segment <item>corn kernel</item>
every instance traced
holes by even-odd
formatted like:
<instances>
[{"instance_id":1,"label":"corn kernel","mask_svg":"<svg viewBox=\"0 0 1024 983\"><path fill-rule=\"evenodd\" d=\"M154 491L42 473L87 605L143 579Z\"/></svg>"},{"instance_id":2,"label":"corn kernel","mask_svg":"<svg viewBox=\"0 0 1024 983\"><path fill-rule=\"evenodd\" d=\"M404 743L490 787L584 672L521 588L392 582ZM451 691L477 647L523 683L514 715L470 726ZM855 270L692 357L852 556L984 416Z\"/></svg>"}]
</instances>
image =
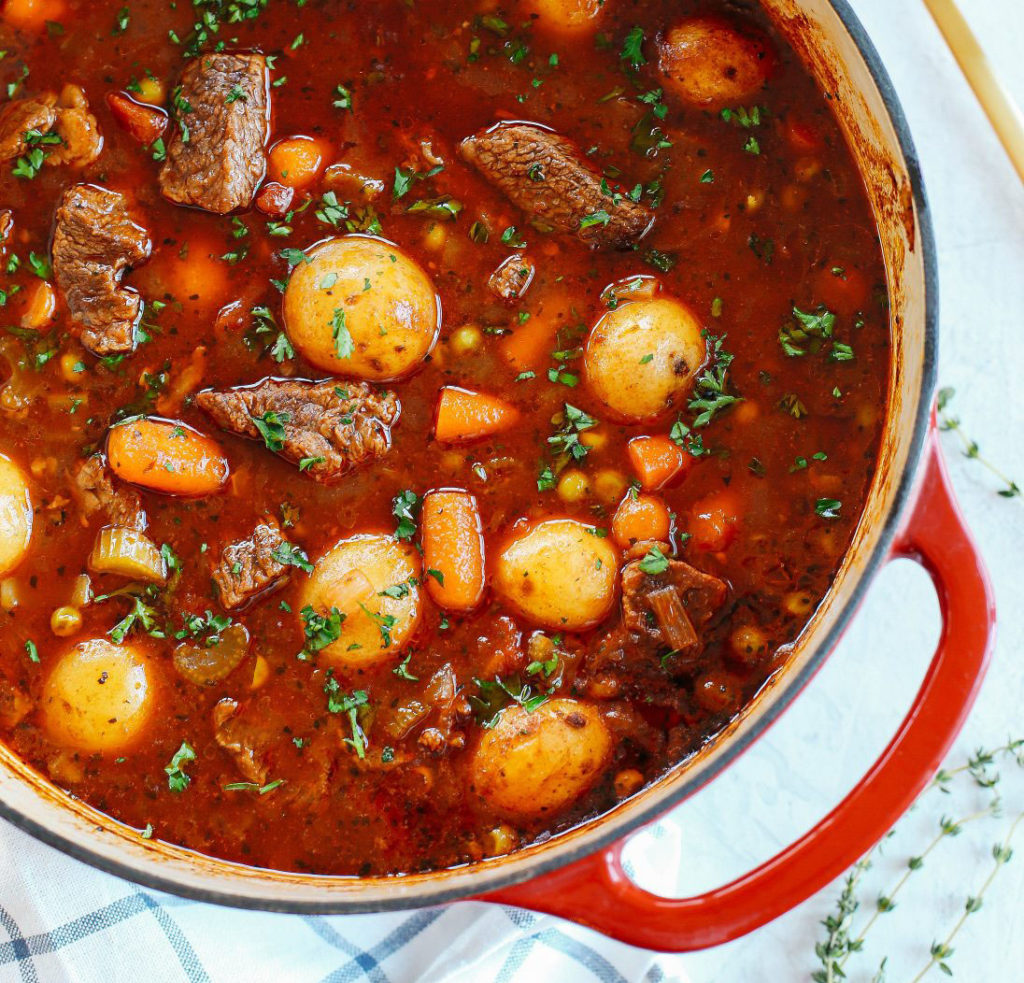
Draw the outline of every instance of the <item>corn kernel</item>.
<instances>
[{"instance_id":1,"label":"corn kernel","mask_svg":"<svg viewBox=\"0 0 1024 983\"><path fill-rule=\"evenodd\" d=\"M268 662L262 655L256 657L251 685L251 689L256 690L262 687L268 680L270 676L270 667Z\"/></svg>"},{"instance_id":2,"label":"corn kernel","mask_svg":"<svg viewBox=\"0 0 1024 983\"><path fill-rule=\"evenodd\" d=\"M478 351L483 345L483 333L477 325L467 324L454 331L448 340L448 346L452 354L458 357L467 356Z\"/></svg>"},{"instance_id":3,"label":"corn kernel","mask_svg":"<svg viewBox=\"0 0 1024 983\"><path fill-rule=\"evenodd\" d=\"M807 616L813 610L814 604L813 598L808 592L802 591L795 591L787 594L783 600L783 607L786 612L794 616L803 617Z\"/></svg>"},{"instance_id":4,"label":"corn kernel","mask_svg":"<svg viewBox=\"0 0 1024 983\"><path fill-rule=\"evenodd\" d=\"M734 406L732 413L733 418L735 422L745 425L751 423L758 417L760 412L758 404L749 400L743 400Z\"/></svg>"},{"instance_id":5,"label":"corn kernel","mask_svg":"<svg viewBox=\"0 0 1024 983\"><path fill-rule=\"evenodd\" d=\"M583 501L591 495L591 489L586 475L579 470L571 469L564 472L558 482L557 491L558 496L564 501L573 503Z\"/></svg>"},{"instance_id":6,"label":"corn kernel","mask_svg":"<svg viewBox=\"0 0 1024 983\"><path fill-rule=\"evenodd\" d=\"M745 201L745 208L746 212L751 213L757 212L763 205L766 199L766 194L764 190L759 189L748 194Z\"/></svg>"},{"instance_id":7,"label":"corn kernel","mask_svg":"<svg viewBox=\"0 0 1024 983\"><path fill-rule=\"evenodd\" d=\"M164 85L162 81L151 77L147 75L139 81L137 90L134 94L137 99L141 102L154 105L160 105L164 103L166 96Z\"/></svg>"},{"instance_id":8,"label":"corn kernel","mask_svg":"<svg viewBox=\"0 0 1024 983\"><path fill-rule=\"evenodd\" d=\"M514 829L506 824L501 824L488 832L489 845L488 852L490 856L501 856L512 852L518 844L518 835Z\"/></svg>"},{"instance_id":9,"label":"corn kernel","mask_svg":"<svg viewBox=\"0 0 1024 983\"><path fill-rule=\"evenodd\" d=\"M84 377L86 370L86 364L82 356L74 353L64 353L60 359L60 367L61 373L65 380L72 383L78 382Z\"/></svg>"},{"instance_id":10,"label":"corn kernel","mask_svg":"<svg viewBox=\"0 0 1024 983\"><path fill-rule=\"evenodd\" d=\"M598 499L605 504L617 504L625 494L629 484L628 479L622 472L614 469L602 469L595 474L593 481L593 488Z\"/></svg>"},{"instance_id":11,"label":"corn kernel","mask_svg":"<svg viewBox=\"0 0 1024 983\"><path fill-rule=\"evenodd\" d=\"M622 799L626 798L634 793L643 785L643 775L638 769L623 769L614 776L613 784L617 798Z\"/></svg>"},{"instance_id":12,"label":"corn kernel","mask_svg":"<svg viewBox=\"0 0 1024 983\"><path fill-rule=\"evenodd\" d=\"M733 630L730 637L730 642L733 653L740 661L746 664L753 664L757 662L767 654L768 646L767 638L760 629L752 625L743 625Z\"/></svg>"},{"instance_id":13,"label":"corn kernel","mask_svg":"<svg viewBox=\"0 0 1024 983\"><path fill-rule=\"evenodd\" d=\"M607 433L602 430L589 430L579 435L579 442L589 450L600 451L606 447L608 440Z\"/></svg>"},{"instance_id":14,"label":"corn kernel","mask_svg":"<svg viewBox=\"0 0 1024 983\"><path fill-rule=\"evenodd\" d=\"M448 235L447 230L443 224L439 222L433 222L426 231L424 237L424 247L432 251L438 251L444 247Z\"/></svg>"},{"instance_id":15,"label":"corn kernel","mask_svg":"<svg viewBox=\"0 0 1024 983\"><path fill-rule=\"evenodd\" d=\"M51 616L50 622L53 633L59 637L68 637L74 635L81 629L83 620L81 613L78 608L70 606L61 606L54 610Z\"/></svg>"}]
</instances>

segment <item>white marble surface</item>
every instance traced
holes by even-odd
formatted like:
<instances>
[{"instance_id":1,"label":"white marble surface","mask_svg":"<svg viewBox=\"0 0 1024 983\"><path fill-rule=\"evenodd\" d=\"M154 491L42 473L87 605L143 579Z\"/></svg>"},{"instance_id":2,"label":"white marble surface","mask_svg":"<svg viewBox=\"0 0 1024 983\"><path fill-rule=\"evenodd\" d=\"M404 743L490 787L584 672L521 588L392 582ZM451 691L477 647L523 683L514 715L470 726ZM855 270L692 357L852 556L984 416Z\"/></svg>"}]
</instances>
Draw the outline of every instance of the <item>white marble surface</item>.
<instances>
[{"instance_id":1,"label":"white marble surface","mask_svg":"<svg viewBox=\"0 0 1024 983\"><path fill-rule=\"evenodd\" d=\"M941 294L940 385L956 387L954 409L987 456L1024 482L1024 403L1019 382L1024 365L1024 191L920 0L851 0L885 62L904 106L921 159L938 241ZM675 815L682 863L676 891L683 895L721 883L775 853L828 811L867 768L891 736L922 677L938 631L938 608L928 578L907 562L886 569L838 650L802 698L755 749ZM964 460L953 434L943 442L961 504L989 566L998 599L999 634L993 667L951 761L959 764L978 744L999 745L1010 731L1024 737L1024 591L1020 581L1024 548L1024 499L1006 500L995 495L997 484L976 462ZM955 841L946 841L914 879L901 906L881 921L862 960L848 965L851 980L870 980L881 956L889 954L889 981L910 980L927 960L928 946L958 918L965 897L986 875L992 841L1024 807L1024 773L1005 765L1005 820L978 825ZM793 912L746 938L708 952L658 960L667 977L699 983L808 979L822 919L839 891L836 884ZM1015 860L1001 873L981 910L958 938L951 965L960 980L983 981L1021 978L1024 961L1024 836L1021 830ZM987 0L960 4L1011 92L1024 105L1024 7L1019 0ZM941 814L953 807L932 795L907 820L868 883L866 901L891 884L904 862L926 842ZM638 843L635 860L663 871L664 844L646 850ZM970 812L971 795L961 801Z\"/></svg>"}]
</instances>

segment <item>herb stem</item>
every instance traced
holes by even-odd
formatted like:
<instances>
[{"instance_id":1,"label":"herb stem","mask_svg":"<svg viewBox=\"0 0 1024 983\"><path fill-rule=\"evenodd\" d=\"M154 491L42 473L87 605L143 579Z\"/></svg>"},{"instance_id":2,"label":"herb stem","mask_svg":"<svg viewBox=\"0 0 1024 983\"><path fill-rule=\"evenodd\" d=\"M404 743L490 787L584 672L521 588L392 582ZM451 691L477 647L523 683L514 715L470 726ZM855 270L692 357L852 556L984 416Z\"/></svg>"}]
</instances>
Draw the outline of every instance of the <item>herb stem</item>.
<instances>
[{"instance_id":1,"label":"herb stem","mask_svg":"<svg viewBox=\"0 0 1024 983\"><path fill-rule=\"evenodd\" d=\"M937 412L940 430L955 432L963 445L963 453L966 458L976 460L994 476L1006 486L997 492L1001 497L1010 498L1021 497L1021 488L1012 478L980 454L979 444L968 436L963 429L959 418L948 415L945 410L954 394L954 389L947 387L939 391L937 403Z\"/></svg>"},{"instance_id":2,"label":"herb stem","mask_svg":"<svg viewBox=\"0 0 1024 983\"><path fill-rule=\"evenodd\" d=\"M969 898L960 917L954 925L942 943L933 945L930 960L913 979L910 983L919 983L936 964L944 965L941 961L952 953L951 943L962 928L968 917L979 909L980 903L999 870L1009 858L1009 847L1018 826L1024 818L1024 811L1017 815L1003 841L994 850L994 863L986 879L977 893Z\"/></svg>"}]
</instances>

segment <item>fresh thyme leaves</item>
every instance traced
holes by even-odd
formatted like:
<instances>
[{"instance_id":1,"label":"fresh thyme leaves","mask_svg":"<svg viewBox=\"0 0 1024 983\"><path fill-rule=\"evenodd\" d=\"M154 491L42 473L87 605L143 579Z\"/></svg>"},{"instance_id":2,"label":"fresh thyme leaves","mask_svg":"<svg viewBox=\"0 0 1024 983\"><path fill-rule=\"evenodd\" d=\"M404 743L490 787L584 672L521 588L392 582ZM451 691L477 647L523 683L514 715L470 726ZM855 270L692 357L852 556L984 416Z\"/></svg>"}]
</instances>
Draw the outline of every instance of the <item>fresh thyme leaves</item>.
<instances>
[{"instance_id":1,"label":"fresh thyme leaves","mask_svg":"<svg viewBox=\"0 0 1024 983\"><path fill-rule=\"evenodd\" d=\"M187 741L183 741L179 748L172 757L169 763L164 769L168 777L168 786L172 792L181 793L189 786L192 780L190 775L185 772L184 766L196 759L196 753Z\"/></svg>"},{"instance_id":2,"label":"fresh thyme leaves","mask_svg":"<svg viewBox=\"0 0 1024 983\"><path fill-rule=\"evenodd\" d=\"M1021 496L1021 487L1011 478L981 455L979 444L964 432L959 417L951 416L946 411L956 392L952 387L945 387L939 390L937 401L937 411L940 430L944 432L955 432L963 445L963 455L969 459L976 460L1002 483L1004 487L998 489L997 494L1005 498L1016 498Z\"/></svg>"},{"instance_id":3,"label":"fresh thyme leaves","mask_svg":"<svg viewBox=\"0 0 1024 983\"><path fill-rule=\"evenodd\" d=\"M898 833L898 827L892 831L848 872L834 909L822 922L826 936L815 945L815 954L820 965L810 976L814 983L835 983L848 978L850 957L865 951L868 933L879 919L897 910L898 901L911 878L927 868L926 862L944 841L960 836L966 827L981 820L1001 816L1002 804L1000 786L1003 779L995 767L1000 760L1011 759L1024 768L1024 739L1011 739L995 749L979 749L963 764L955 768L940 770L918 802L922 801L929 791L938 791L950 797L957 792L957 780L969 777L975 788L985 793L987 801L956 819L944 814L937 820L935 833L921 851L907 858L904 868L892 886L876 894L872 912L858 929L852 924L861 904L858 890L873 867L877 854ZM1008 863L1012 855L1011 842L1024 817L1023 812L1016 815L1002 839L994 843L991 849L991 868L978 889L964 897L959 916L945 936L928 946L926 962L910 983L920 983L935 967L948 976L954 975L949 961L953 953L953 942L970 917L981 910L985 896L998 872ZM878 971L872 977L873 983L884 983L888 957L881 959Z\"/></svg>"}]
</instances>

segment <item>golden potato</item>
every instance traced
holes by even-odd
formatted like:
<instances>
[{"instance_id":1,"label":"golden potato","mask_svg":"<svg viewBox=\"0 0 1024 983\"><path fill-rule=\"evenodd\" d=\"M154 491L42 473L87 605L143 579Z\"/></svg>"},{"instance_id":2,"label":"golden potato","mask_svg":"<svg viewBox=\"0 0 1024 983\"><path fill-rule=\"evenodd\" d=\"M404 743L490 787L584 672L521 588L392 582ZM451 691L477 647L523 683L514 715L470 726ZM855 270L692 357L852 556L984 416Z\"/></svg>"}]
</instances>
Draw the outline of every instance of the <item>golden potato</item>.
<instances>
[{"instance_id":1,"label":"golden potato","mask_svg":"<svg viewBox=\"0 0 1024 983\"><path fill-rule=\"evenodd\" d=\"M556 630L580 630L597 624L610 610L615 597L619 558L606 538L597 535L595 527L573 519L550 519L541 522L511 540L498 556L494 573L494 587L498 594L526 618L539 626Z\"/></svg>"},{"instance_id":2,"label":"golden potato","mask_svg":"<svg viewBox=\"0 0 1024 983\"><path fill-rule=\"evenodd\" d=\"M316 562L314 572L302 588L299 611L309 606L320 616L328 615L333 606L344 616L339 638L322 649L320 658L347 669L367 668L377 663L397 657L410 642L422 612L419 554L414 547L383 534L367 534L340 541Z\"/></svg>"},{"instance_id":3,"label":"golden potato","mask_svg":"<svg viewBox=\"0 0 1024 983\"><path fill-rule=\"evenodd\" d=\"M601 12L606 0L526 0L522 7L526 12L538 16L538 26L567 31L576 31L584 29L593 23Z\"/></svg>"},{"instance_id":4,"label":"golden potato","mask_svg":"<svg viewBox=\"0 0 1024 983\"><path fill-rule=\"evenodd\" d=\"M102 638L82 642L64 654L54 667L44 686L41 706L46 726L53 739L59 743L87 751L121 750L139 737L154 708L153 667L136 651L128 645L118 646Z\"/></svg>"},{"instance_id":5,"label":"golden potato","mask_svg":"<svg viewBox=\"0 0 1024 983\"><path fill-rule=\"evenodd\" d=\"M389 241L364 235L351 235L326 241L307 252L308 262L300 262L293 271L285 292L283 309L285 328L294 346L310 363L329 372L371 380L392 380L408 374L428 355L435 343L440 325L440 302L432 281L416 262Z\"/></svg>"},{"instance_id":6,"label":"golden potato","mask_svg":"<svg viewBox=\"0 0 1024 983\"><path fill-rule=\"evenodd\" d=\"M746 26L742 30L731 21L715 15L705 15L686 19L667 32L662 43L659 56L659 66L669 90L688 103L712 109L737 106L755 98L770 76L774 67L775 57L771 42L756 29Z\"/></svg>"},{"instance_id":7,"label":"golden potato","mask_svg":"<svg viewBox=\"0 0 1024 983\"><path fill-rule=\"evenodd\" d=\"M26 553L31 536L33 521L33 511L27 482L21 470L6 457L0 454L0 576L5 575L17 566Z\"/></svg>"},{"instance_id":8,"label":"golden potato","mask_svg":"<svg viewBox=\"0 0 1024 983\"><path fill-rule=\"evenodd\" d=\"M668 297L626 303L603 315L588 336L584 353L585 378L590 389L620 420L633 422L656 418L673 408L680 408L706 356L706 346L700 322L690 309L680 302Z\"/></svg>"},{"instance_id":9,"label":"golden potato","mask_svg":"<svg viewBox=\"0 0 1024 983\"><path fill-rule=\"evenodd\" d=\"M567 698L554 698L531 712L518 705L511 705L502 711L494 727L484 731L471 759L473 789L497 812L516 818L525 819L556 813L569 805L592 786L609 760L612 749L612 738L599 712L590 704Z\"/></svg>"}]
</instances>

